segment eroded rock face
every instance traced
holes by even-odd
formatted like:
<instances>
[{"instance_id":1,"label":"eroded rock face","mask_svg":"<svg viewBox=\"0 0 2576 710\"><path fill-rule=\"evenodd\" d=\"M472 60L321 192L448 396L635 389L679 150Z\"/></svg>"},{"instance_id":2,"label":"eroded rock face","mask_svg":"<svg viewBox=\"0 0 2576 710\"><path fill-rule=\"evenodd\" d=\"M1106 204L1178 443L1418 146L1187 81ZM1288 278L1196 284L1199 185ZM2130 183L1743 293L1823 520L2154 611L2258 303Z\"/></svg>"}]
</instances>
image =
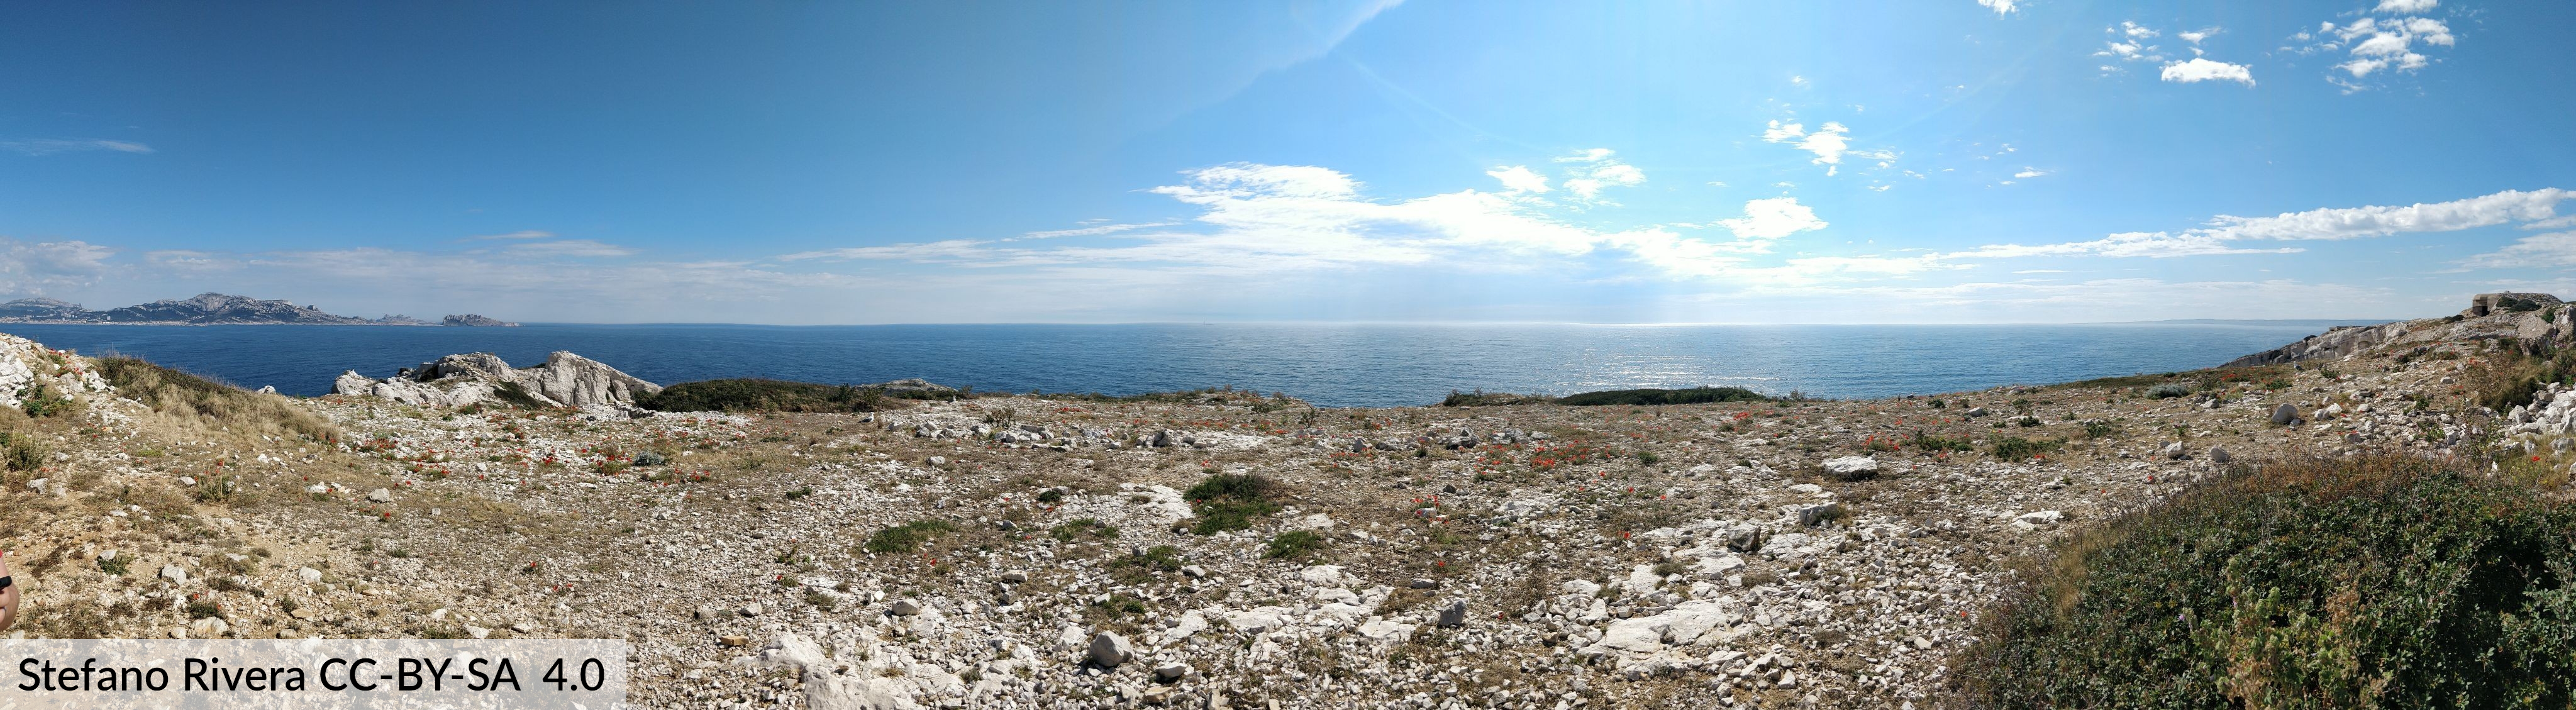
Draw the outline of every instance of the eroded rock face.
<instances>
[{"instance_id":1,"label":"eroded rock face","mask_svg":"<svg viewBox=\"0 0 2576 710\"><path fill-rule=\"evenodd\" d=\"M555 351L542 366L520 369L489 353L452 354L378 381L348 370L334 381L334 394L373 396L397 402L426 406L451 407L479 403L494 405L509 405L513 394L522 394L542 405L577 408L631 406L638 397L659 392L662 387L568 351Z\"/></svg>"}]
</instances>

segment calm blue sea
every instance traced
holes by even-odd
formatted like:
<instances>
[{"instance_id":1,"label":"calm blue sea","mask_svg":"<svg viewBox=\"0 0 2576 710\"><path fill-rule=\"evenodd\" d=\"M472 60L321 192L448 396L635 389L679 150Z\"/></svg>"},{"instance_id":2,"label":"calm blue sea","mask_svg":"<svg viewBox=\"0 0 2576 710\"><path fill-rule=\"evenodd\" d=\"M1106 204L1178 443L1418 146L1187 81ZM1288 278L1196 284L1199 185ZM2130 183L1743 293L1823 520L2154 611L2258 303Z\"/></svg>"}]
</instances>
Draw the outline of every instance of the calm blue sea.
<instances>
[{"instance_id":1,"label":"calm blue sea","mask_svg":"<svg viewBox=\"0 0 2576 710\"><path fill-rule=\"evenodd\" d=\"M1733 385L1768 393L1847 398L1960 391L2006 384L2036 384L2213 366L2322 331L2326 322L2250 324L2182 323L2080 325L1798 326L1424 325L1215 324L778 326L536 324L518 328L283 326L168 327L0 324L1 331L88 354L123 353L250 387L271 385L288 394L322 395L343 369L378 377L452 353L488 350L521 367L538 363L552 350L571 350L659 384L715 378L760 377L827 383L862 383L909 377L980 390L1133 393L1224 385L1290 394L1327 406L1419 405L1436 402L1453 389L1561 394L1613 388Z\"/></svg>"}]
</instances>

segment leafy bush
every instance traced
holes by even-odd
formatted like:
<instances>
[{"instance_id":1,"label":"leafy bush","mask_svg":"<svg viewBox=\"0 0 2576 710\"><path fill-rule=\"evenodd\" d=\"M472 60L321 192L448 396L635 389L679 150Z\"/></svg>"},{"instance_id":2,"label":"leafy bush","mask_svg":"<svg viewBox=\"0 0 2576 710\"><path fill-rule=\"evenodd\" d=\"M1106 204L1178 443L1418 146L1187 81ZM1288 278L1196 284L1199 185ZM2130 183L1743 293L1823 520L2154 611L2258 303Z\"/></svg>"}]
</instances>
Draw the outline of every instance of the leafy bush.
<instances>
[{"instance_id":1,"label":"leafy bush","mask_svg":"<svg viewBox=\"0 0 2576 710\"><path fill-rule=\"evenodd\" d=\"M2291 461L2233 474L2059 543L2053 560L2023 578L2034 580L1983 622L1982 640L1955 663L1965 691L1983 705L1999 707L2475 708L2566 707L2576 700L2576 569L2576 507L2517 486L2419 458Z\"/></svg>"},{"instance_id":2,"label":"leafy bush","mask_svg":"<svg viewBox=\"0 0 2576 710\"><path fill-rule=\"evenodd\" d=\"M22 471L29 472L38 470L51 455L51 449L27 434L0 432L0 450L0 467L10 471Z\"/></svg>"},{"instance_id":3,"label":"leafy bush","mask_svg":"<svg viewBox=\"0 0 2576 710\"><path fill-rule=\"evenodd\" d=\"M1271 559L1301 559L1320 551L1327 542L1321 535L1309 530L1296 530L1283 533L1273 537L1268 543L1264 557Z\"/></svg>"},{"instance_id":4,"label":"leafy bush","mask_svg":"<svg viewBox=\"0 0 2576 710\"><path fill-rule=\"evenodd\" d=\"M1272 498L1278 488L1277 484L1261 476L1248 474L1215 474L1204 479L1183 494L1192 504L1197 521L1192 528L1193 533L1206 535L1221 531L1247 529L1251 527L1254 519L1276 512L1280 507Z\"/></svg>"},{"instance_id":5,"label":"leafy bush","mask_svg":"<svg viewBox=\"0 0 2576 710\"><path fill-rule=\"evenodd\" d=\"M2110 422L2097 420L2082 422L2083 431L2086 438L2097 439L2112 436L2118 432L2118 427Z\"/></svg>"},{"instance_id":6,"label":"leafy bush","mask_svg":"<svg viewBox=\"0 0 2576 710\"><path fill-rule=\"evenodd\" d=\"M1478 406L1503 406L1552 403L1556 399L1540 395L1529 395L1506 393L1486 393L1480 389L1473 392L1461 392L1454 390L1438 405L1445 407Z\"/></svg>"},{"instance_id":7,"label":"leafy bush","mask_svg":"<svg viewBox=\"0 0 2576 710\"><path fill-rule=\"evenodd\" d=\"M101 375L124 397L134 399L172 417L199 421L210 428L229 429L237 433L302 436L321 441L337 441L341 433L336 426L280 395L257 393L132 357L107 357L96 360Z\"/></svg>"},{"instance_id":8,"label":"leafy bush","mask_svg":"<svg viewBox=\"0 0 2576 710\"><path fill-rule=\"evenodd\" d=\"M796 412L840 413L870 412L901 407L899 398L880 389L762 379L719 379L676 384L637 400L638 406L658 411Z\"/></svg>"},{"instance_id":9,"label":"leafy bush","mask_svg":"<svg viewBox=\"0 0 2576 710\"><path fill-rule=\"evenodd\" d=\"M1575 394L1558 399L1557 403L1574 406L1638 405L1668 405L1757 401L1768 401L1770 398L1747 389L1735 387L1703 387L1683 389L1640 389L1601 391Z\"/></svg>"},{"instance_id":10,"label":"leafy bush","mask_svg":"<svg viewBox=\"0 0 2576 710\"><path fill-rule=\"evenodd\" d=\"M1917 430L1910 443L1916 450L1929 452L1956 451L1968 451L1973 449L1973 445L1968 439L1942 436Z\"/></svg>"},{"instance_id":11,"label":"leafy bush","mask_svg":"<svg viewBox=\"0 0 2576 710\"><path fill-rule=\"evenodd\" d=\"M872 535L865 543L864 550L873 553L910 553L919 550L921 546L939 535L956 530L953 524L937 520L918 520L898 526L883 529Z\"/></svg>"},{"instance_id":12,"label":"leafy bush","mask_svg":"<svg viewBox=\"0 0 2576 710\"><path fill-rule=\"evenodd\" d=\"M2190 395L2193 391L2192 386L2182 383L2165 383L2148 388L2145 392L2146 396L2157 399L2176 398Z\"/></svg>"},{"instance_id":13,"label":"leafy bush","mask_svg":"<svg viewBox=\"0 0 2576 710\"><path fill-rule=\"evenodd\" d=\"M1091 518L1080 518L1055 526L1049 531L1052 537L1062 542L1071 542L1086 534L1094 537L1115 538L1120 535L1119 529Z\"/></svg>"},{"instance_id":14,"label":"leafy bush","mask_svg":"<svg viewBox=\"0 0 2576 710\"><path fill-rule=\"evenodd\" d=\"M48 385L40 382L20 389L14 394L21 402L21 409L30 417L39 418L61 414L71 410L73 403L71 399L56 395Z\"/></svg>"},{"instance_id":15,"label":"leafy bush","mask_svg":"<svg viewBox=\"0 0 2576 710\"><path fill-rule=\"evenodd\" d=\"M2057 450L2063 442L2048 440L2032 440L2013 436L1997 437L1990 445L1991 453L1995 458L2007 460L2020 460Z\"/></svg>"}]
</instances>

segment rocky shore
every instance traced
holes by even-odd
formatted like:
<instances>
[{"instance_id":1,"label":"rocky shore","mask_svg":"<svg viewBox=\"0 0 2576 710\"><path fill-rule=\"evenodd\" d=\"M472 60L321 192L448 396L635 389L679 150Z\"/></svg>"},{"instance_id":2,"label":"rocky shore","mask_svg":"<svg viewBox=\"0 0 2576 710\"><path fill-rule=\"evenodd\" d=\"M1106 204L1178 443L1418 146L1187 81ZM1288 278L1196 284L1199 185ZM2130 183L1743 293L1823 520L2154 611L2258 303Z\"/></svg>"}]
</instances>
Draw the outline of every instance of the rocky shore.
<instances>
[{"instance_id":1,"label":"rocky shore","mask_svg":"<svg viewBox=\"0 0 2576 710\"><path fill-rule=\"evenodd\" d=\"M868 413L659 412L634 405L660 387L567 352L523 370L486 355L454 355L382 380L344 373L332 396L284 402L327 419L337 436L260 434L114 388L93 360L0 336L0 392L15 414L0 529L27 565L29 637L621 637L635 644L633 702L655 708L1085 707L1929 707L1942 704L1956 654L1975 638L1978 620L2050 541L2170 495L2235 461L2393 451L2440 457L2487 445L2561 456L2576 431L2576 392L2547 386L2507 412L2464 401L2463 370L2494 347L2569 336L2565 308L2542 294L2490 294L2462 316L2341 330L2211 370L1877 400L1318 409L1289 398L1220 390L1123 399L1022 396L901 399Z\"/></svg>"}]
</instances>

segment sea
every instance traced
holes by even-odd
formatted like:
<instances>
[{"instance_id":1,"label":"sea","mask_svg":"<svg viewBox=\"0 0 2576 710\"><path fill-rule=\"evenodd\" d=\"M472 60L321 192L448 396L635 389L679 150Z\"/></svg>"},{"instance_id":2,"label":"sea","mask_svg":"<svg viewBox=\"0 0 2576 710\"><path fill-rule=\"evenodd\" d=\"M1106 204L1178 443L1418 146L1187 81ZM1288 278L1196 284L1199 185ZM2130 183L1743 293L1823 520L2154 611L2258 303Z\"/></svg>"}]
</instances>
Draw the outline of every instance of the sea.
<instances>
[{"instance_id":1,"label":"sea","mask_svg":"<svg viewBox=\"0 0 2576 710\"><path fill-rule=\"evenodd\" d=\"M2182 321L2075 325L1841 325L1263 324L1228 323L795 326L667 324L531 324L513 328L289 325L163 326L0 324L0 331L89 355L123 353L248 388L270 386L291 395L325 395L344 369L379 379L450 353L491 352L522 368L541 363L551 351L572 351L656 383L752 377L836 384L915 378L982 391L1126 394L1217 387L1282 392L1325 407L1425 406L1456 390L1548 394L1648 387L1739 386L1775 396L1797 392L1815 398L1868 398L1953 392L2211 367L2354 321Z\"/></svg>"}]
</instances>

